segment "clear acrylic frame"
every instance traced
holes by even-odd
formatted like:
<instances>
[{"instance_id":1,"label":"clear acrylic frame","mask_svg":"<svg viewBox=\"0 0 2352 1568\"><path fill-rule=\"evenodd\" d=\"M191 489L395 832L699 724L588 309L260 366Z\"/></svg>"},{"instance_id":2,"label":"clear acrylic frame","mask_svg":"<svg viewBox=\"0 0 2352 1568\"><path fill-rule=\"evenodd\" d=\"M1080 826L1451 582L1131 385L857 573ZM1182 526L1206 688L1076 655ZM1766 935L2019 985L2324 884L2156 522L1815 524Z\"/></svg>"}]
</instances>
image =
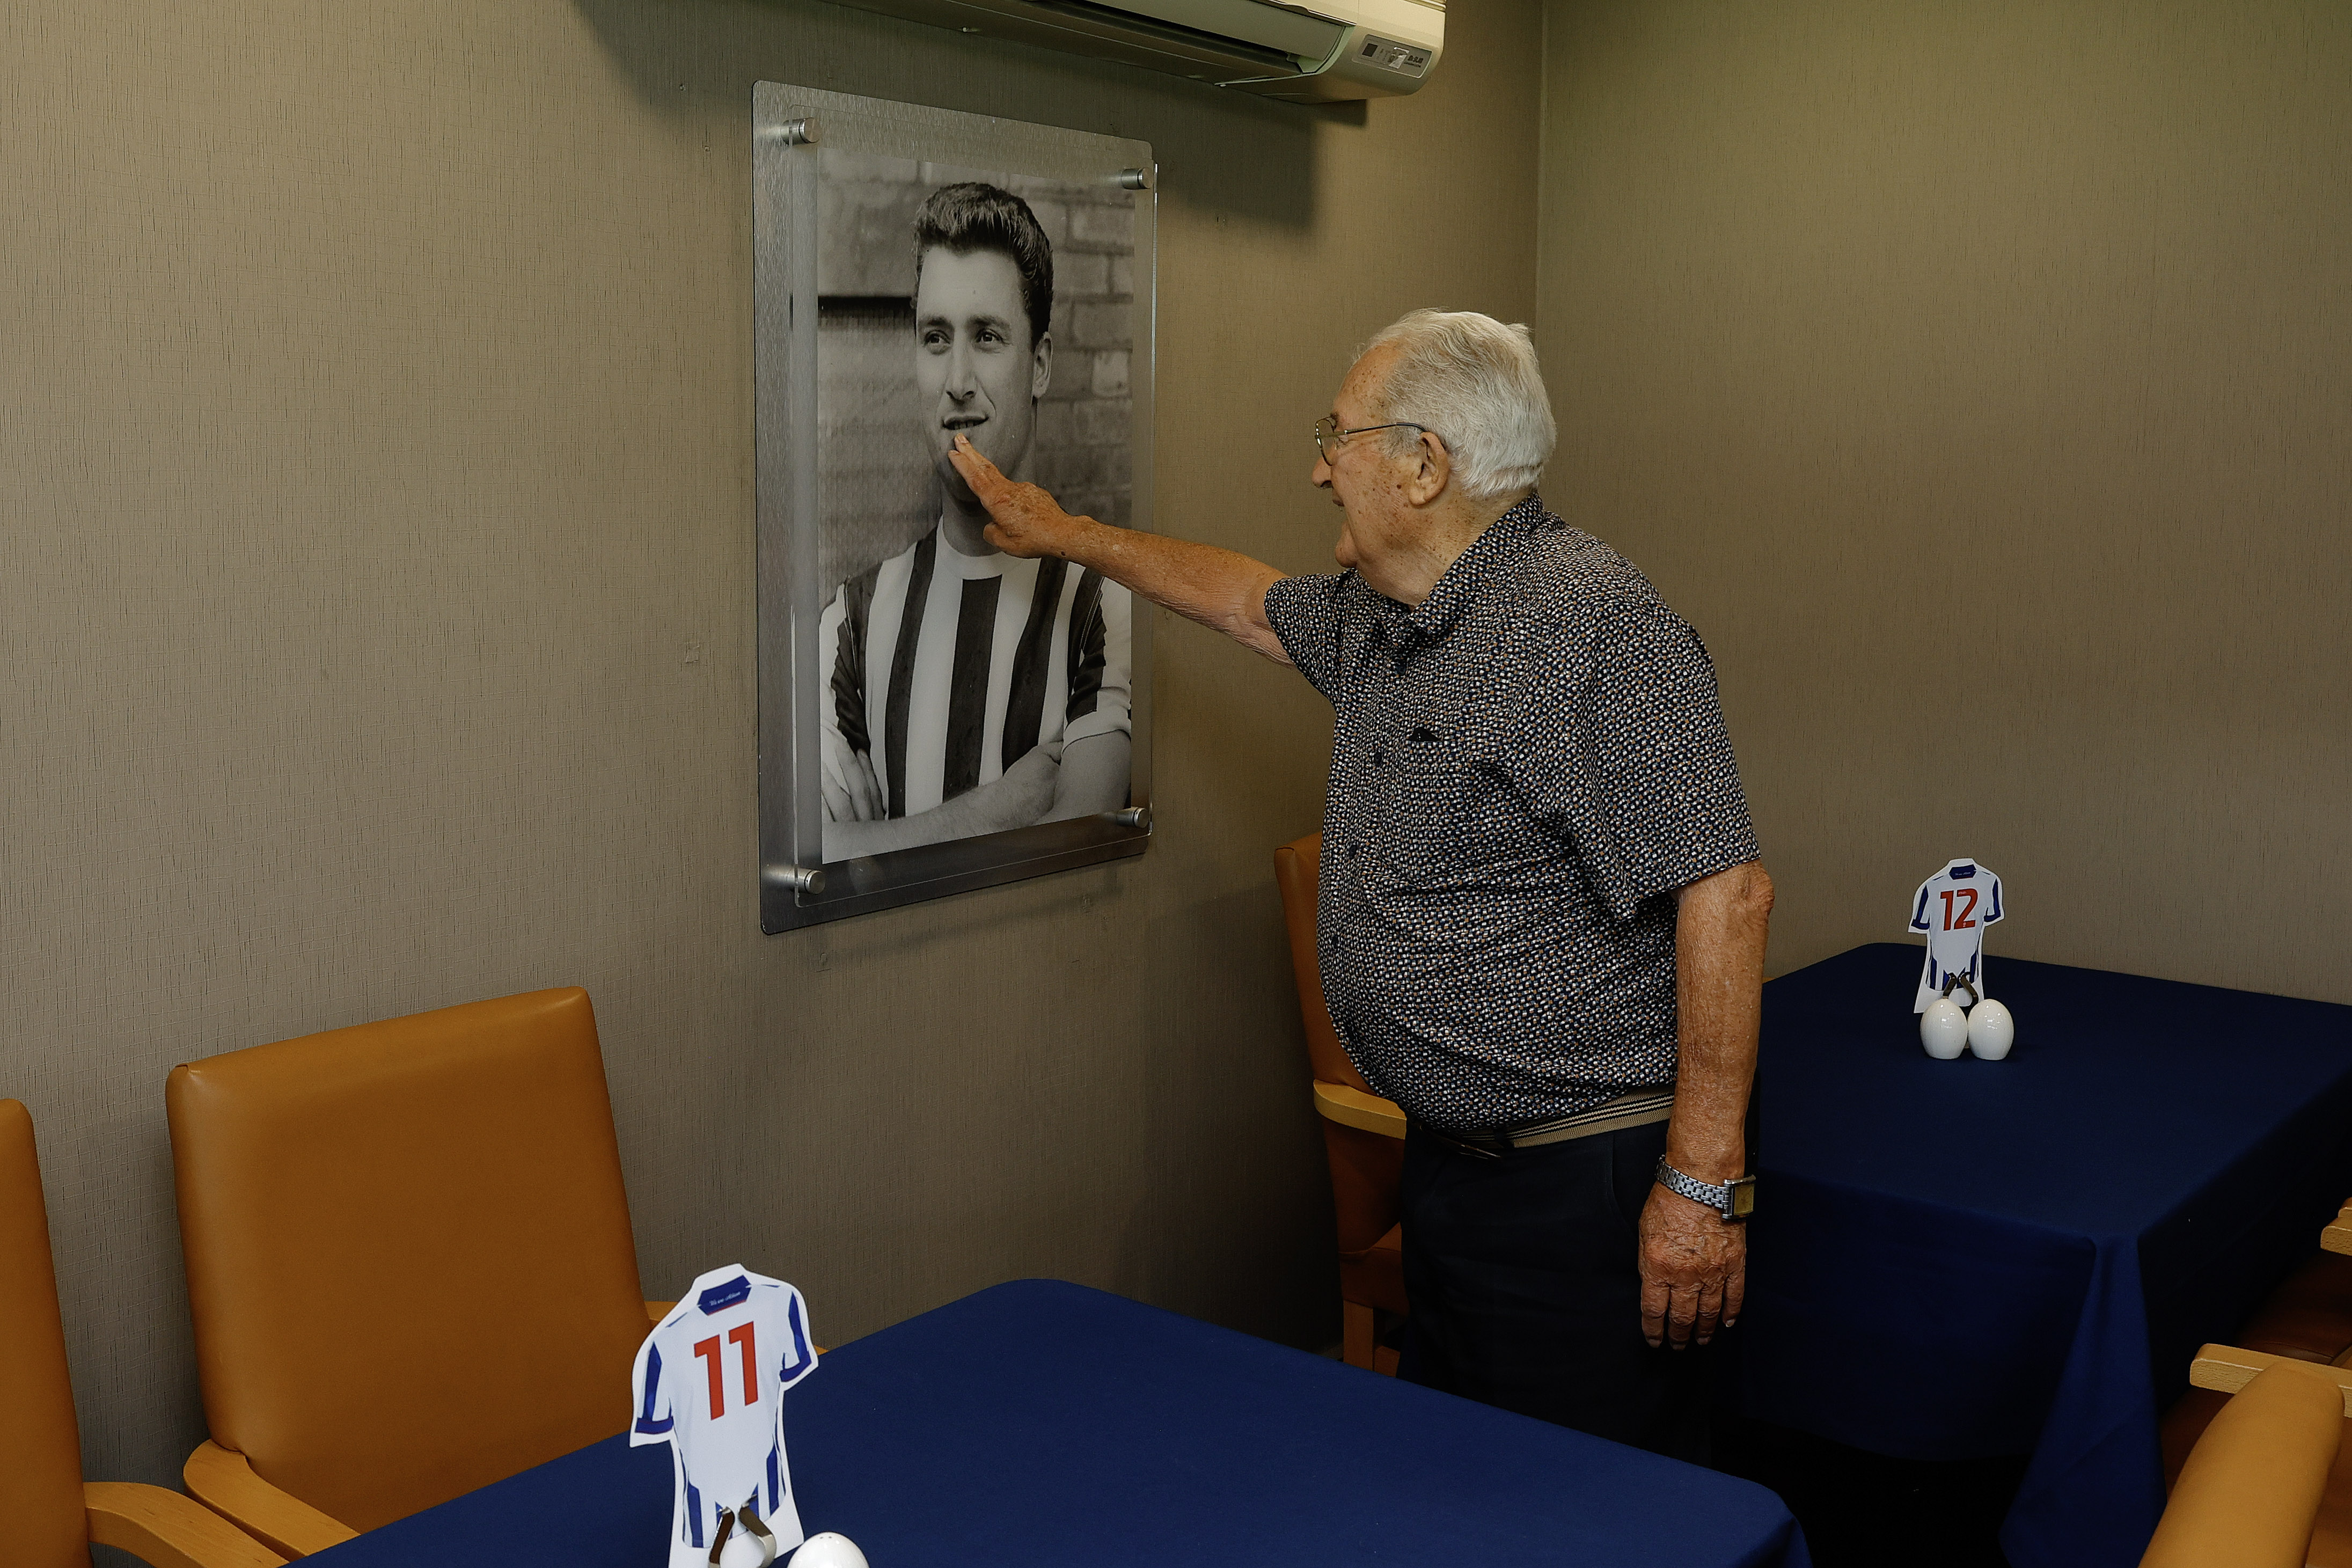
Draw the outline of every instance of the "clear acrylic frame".
<instances>
[{"instance_id":1,"label":"clear acrylic frame","mask_svg":"<svg viewBox=\"0 0 2352 1568\"><path fill-rule=\"evenodd\" d=\"M1145 852L1150 836L1150 608L1139 604L1131 619L1130 777L1125 808L831 862L825 861L819 682L826 679L818 630L830 595L824 440L820 422L820 315L875 307L868 298L820 300L819 259L824 245L826 158L866 155L1130 194L1133 230L1126 344L1127 525L1150 529L1156 244L1156 170L1150 143L763 81L754 86L753 125L761 918L771 933Z\"/></svg>"}]
</instances>

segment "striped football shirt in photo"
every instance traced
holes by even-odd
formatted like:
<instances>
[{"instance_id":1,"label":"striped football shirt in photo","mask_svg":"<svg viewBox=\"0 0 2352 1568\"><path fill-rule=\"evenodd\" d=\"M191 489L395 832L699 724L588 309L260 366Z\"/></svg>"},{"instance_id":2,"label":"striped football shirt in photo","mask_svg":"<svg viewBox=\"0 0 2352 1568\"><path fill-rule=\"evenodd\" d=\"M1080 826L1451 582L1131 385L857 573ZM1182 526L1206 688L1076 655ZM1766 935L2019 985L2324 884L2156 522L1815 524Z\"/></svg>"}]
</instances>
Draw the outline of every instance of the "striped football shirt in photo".
<instances>
[{"instance_id":1,"label":"striped football shirt in photo","mask_svg":"<svg viewBox=\"0 0 2352 1568\"><path fill-rule=\"evenodd\" d=\"M1063 561L962 555L948 543L938 525L913 546L841 586L820 620L821 721L839 744L824 748L827 780L845 793L854 793L839 771L845 750L866 753L890 818L917 815L997 777L1036 745L1132 731L1130 712L1131 602L1127 589Z\"/></svg>"}]
</instances>

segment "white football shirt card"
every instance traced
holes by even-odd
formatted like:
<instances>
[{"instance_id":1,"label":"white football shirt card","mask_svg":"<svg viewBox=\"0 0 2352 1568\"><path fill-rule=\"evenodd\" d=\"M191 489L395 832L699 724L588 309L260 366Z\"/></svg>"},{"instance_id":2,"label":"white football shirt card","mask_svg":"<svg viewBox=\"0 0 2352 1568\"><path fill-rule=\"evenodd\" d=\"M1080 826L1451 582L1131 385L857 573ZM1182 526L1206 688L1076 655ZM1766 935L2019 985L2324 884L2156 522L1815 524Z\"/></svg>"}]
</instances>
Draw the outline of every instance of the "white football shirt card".
<instances>
[{"instance_id":1,"label":"white football shirt card","mask_svg":"<svg viewBox=\"0 0 2352 1568\"><path fill-rule=\"evenodd\" d=\"M1927 936L1925 963L1914 1010L1916 1015L1945 994L1947 983L1957 977L1973 989L1979 998L1985 994L1982 946L1984 928L2004 918L2002 889L2000 877L1971 858L1954 859L1918 888L1908 929Z\"/></svg>"},{"instance_id":2,"label":"white football shirt card","mask_svg":"<svg viewBox=\"0 0 2352 1568\"><path fill-rule=\"evenodd\" d=\"M706 1568L723 1518L736 1513L738 1534L750 1527L740 1512L747 1508L773 1533L778 1555L798 1547L803 1537L791 1485L782 1423L782 1393L816 1367L803 1297L791 1285L731 1266L704 1274L642 1344L635 1364L632 1447L667 1442L672 1447L676 1486L669 1568Z\"/></svg>"}]
</instances>

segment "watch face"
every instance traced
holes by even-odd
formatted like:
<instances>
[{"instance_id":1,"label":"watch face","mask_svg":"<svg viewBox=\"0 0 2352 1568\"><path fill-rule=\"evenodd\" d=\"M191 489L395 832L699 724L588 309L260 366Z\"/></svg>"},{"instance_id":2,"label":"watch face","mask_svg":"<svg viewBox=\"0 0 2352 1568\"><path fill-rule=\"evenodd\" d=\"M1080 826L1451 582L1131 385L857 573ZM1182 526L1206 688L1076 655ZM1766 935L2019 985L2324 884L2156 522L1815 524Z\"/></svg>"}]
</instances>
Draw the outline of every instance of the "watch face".
<instances>
[{"instance_id":1,"label":"watch face","mask_svg":"<svg viewBox=\"0 0 2352 1568\"><path fill-rule=\"evenodd\" d=\"M1729 1218L1745 1220L1753 1213L1755 1199L1755 1184L1752 1177L1739 1180L1731 1184Z\"/></svg>"}]
</instances>

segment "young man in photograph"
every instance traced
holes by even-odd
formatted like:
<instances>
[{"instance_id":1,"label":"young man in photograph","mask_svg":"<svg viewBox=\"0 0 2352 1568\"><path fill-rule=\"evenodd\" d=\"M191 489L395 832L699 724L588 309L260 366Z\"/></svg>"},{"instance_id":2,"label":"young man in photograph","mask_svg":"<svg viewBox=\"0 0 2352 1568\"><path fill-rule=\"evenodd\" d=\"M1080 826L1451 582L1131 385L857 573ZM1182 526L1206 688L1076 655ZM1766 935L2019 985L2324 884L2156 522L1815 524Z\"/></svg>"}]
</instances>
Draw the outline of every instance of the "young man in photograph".
<instances>
[{"instance_id":1,"label":"young man in photograph","mask_svg":"<svg viewBox=\"0 0 2352 1568\"><path fill-rule=\"evenodd\" d=\"M934 527L908 549L841 585L819 627L825 859L838 860L1117 809L1127 802L1130 749L1130 601L1126 589L1063 561L1017 558L999 552L983 535L989 516L947 457L961 434L1008 476L1025 475L1034 451L1038 403L1051 384L1053 264L1050 242L1025 201L992 184L969 182L935 190L918 214L915 372L940 502Z\"/></svg>"}]
</instances>

